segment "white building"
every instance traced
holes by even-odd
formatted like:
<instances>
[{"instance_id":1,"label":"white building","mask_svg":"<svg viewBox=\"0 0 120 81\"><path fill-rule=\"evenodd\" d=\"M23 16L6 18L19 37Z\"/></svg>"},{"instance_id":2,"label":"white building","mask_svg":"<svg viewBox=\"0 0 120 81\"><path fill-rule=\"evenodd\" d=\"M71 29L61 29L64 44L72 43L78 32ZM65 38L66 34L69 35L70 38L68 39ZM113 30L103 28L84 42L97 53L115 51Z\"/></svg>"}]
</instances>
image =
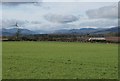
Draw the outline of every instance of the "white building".
<instances>
[{"instance_id":1,"label":"white building","mask_svg":"<svg viewBox=\"0 0 120 81\"><path fill-rule=\"evenodd\" d=\"M89 41L105 41L106 39L107 38L101 37L95 37L97 38L93 37L95 38L89 38Z\"/></svg>"}]
</instances>

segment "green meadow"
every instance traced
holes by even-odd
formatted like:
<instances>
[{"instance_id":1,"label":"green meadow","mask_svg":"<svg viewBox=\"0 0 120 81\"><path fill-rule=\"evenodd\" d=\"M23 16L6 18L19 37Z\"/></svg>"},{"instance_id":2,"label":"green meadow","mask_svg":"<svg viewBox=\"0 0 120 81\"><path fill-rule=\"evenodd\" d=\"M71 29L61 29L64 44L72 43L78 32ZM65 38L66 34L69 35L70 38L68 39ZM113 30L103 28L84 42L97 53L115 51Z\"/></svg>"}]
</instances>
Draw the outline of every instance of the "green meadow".
<instances>
[{"instance_id":1,"label":"green meadow","mask_svg":"<svg viewBox=\"0 0 120 81\"><path fill-rule=\"evenodd\" d=\"M2 78L5 79L117 79L118 77L118 45L116 44L111 44L93 43L89 43L71 42L3 42L2 45L2 69L3 67L2 74Z\"/></svg>"}]
</instances>

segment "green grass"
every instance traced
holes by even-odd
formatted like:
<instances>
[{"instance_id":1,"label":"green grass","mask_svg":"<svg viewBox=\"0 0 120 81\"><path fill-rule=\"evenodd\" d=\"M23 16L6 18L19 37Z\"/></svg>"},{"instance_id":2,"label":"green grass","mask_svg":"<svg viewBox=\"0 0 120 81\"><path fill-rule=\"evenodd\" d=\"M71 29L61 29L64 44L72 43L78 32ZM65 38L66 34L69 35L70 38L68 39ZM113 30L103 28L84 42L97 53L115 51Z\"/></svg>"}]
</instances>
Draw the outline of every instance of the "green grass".
<instances>
[{"instance_id":1,"label":"green grass","mask_svg":"<svg viewBox=\"0 0 120 81\"><path fill-rule=\"evenodd\" d=\"M116 44L105 44L89 43L69 42L3 42L3 79L117 79L118 77L118 45Z\"/></svg>"},{"instance_id":2,"label":"green grass","mask_svg":"<svg viewBox=\"0 0 120 81\"><path fill-rule=\"evenodd\" d=\"M2 80L2 42L0 42L0 80Z\"/></svg>"}]
</instances>

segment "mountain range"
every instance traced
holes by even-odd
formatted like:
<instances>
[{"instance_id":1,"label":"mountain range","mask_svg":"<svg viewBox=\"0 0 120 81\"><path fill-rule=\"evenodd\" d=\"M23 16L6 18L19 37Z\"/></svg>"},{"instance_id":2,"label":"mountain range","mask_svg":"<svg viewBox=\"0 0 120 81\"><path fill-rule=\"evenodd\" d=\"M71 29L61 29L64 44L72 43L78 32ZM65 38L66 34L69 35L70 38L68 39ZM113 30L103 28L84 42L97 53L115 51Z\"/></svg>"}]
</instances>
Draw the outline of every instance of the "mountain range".
<instances>
[{"instance_id":1,"label":"mountain range","mask_svg":"<svg viewBox=\"0 0 120 81\"><path fill-rule=\"evenodd\" d=\"M1 33L0 34L0 35L7 36L11 36L15 35L18 29L17 28L13 28L9 29L2 28L1 30L0 28L0 32L3 32ZM35 32L27 29L19 29L20 33L20 34L24 35L35 34Z\"/></svg>"},{"instance_id":2,"label":"mountain range","mask_svg":"<svg viewBox=\"0 0 120 81\"><path fill-rule=\"evenodd\" d=\"M48 34L99 34L114 33L118 33L119 30L120 32L120 27L114 27L110 28L100 28L102 29L98 28L86 28L74 29L66 30L68 29L57 30L51 33L47 33ZM17 30L17 28L5 29L7 28L2 28L1 30L0 28L0 32L2 32L0 35L7 36L12 36L16 34ZM40 32L36 31L32 31L27 29L18 29L20 30L20 34L24 35L37 34L42 34L40 33L45 34L46 34L46 32L44 32L41 30Z\"/></svg>"},{"instance_id":3,"label":"mountain range","mask_svg":"<svg viewBox=\"0 0 120 81\"><path fill-rule=\"evenodd\" d=\"M63 30L58 30L53 33L60 34L101 34L114 33L118 33L119 30L120 32L120 27L114 27L110 28L85 28L77 29Z\"/></svg>"}]
</instances>

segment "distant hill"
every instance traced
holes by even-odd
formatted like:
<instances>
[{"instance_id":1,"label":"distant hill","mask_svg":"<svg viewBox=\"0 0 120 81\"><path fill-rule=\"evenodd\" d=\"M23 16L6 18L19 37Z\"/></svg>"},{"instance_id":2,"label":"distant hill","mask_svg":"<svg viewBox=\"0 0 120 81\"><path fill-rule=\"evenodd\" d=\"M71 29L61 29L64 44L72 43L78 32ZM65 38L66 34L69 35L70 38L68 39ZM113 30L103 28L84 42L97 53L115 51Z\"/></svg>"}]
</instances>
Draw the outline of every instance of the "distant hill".
<instances>
[{"instance_id":1,"label":"distant hill","mask_svg":"<svg viewBox=\"0 0 120 81\"><path fill-rule=\"evenodd\" d=\"M111 28L100 28L102 29L98 28L84 28L78 29L64 30L58 30L53 33L58 34L101 34L114 33L118 33L119 30L120 32L120 27L115 27Z\"/></svg>"},{"instance_id":2,"label":"distant hill","mask_svg":"<svg viewBox=\"0 0 120 81\"><path fill-rule=\"evenodd\" d=\"M88 28L74 29L66 30L68 29L57 30L51 33L54 34L82 34L80 35L87 34L101 34L114 33L118 33L119 30L120 32L120 27L114 27L112 28L106 28L102 29L96 28ZM50 31L45 32L45 31L36 30L38 31L33 31L26 29L20 29L20 33L23 35L38 34L52 34L50 33L48 32ZM5 29L4 27L1 31L0 29L0 32L2 32L2 35L5 36L12 36L16 34L17 30L17 28Z\"/></svg>"},{"instance_id":3,"label":"distant hill","mask_svg":"<svg viewBox=\"0 0 120 81\"><path fill-rule=\"evenodd\" d=\"M56 33L61 34L85 34L89 33L94 32L99 29L91 28L82 28L80 29L76 29L64 30L58 30L54 32L54 33L58 34Z\"/></svg>"},{"instance_id":4,"label":"distant hill","mask_svg":"<svg viewBox=\"0 0 120 81\"><path fill-rule=\"evenodd\" d=\"M114 27L112 28L104 29L97 31L93 32L93 34L101 34L114 33L118 33L120 31L120 27Z\"/></svg>"},{"instance_id":5,"label":"distant hill","mask_svg":"<svg viewBox=\"0 0 120 81\"><path fill-rule=\"evenodd\" d=\"M12 36L16 34L17 30L17 28L6 29L4 28L0 30L0 32L3 32L1 34L4 36ZM36 33L32 31L27 29L18 29L20 30L20 34L25 35L34 34Z\"/></svg>"}]
</instances>

